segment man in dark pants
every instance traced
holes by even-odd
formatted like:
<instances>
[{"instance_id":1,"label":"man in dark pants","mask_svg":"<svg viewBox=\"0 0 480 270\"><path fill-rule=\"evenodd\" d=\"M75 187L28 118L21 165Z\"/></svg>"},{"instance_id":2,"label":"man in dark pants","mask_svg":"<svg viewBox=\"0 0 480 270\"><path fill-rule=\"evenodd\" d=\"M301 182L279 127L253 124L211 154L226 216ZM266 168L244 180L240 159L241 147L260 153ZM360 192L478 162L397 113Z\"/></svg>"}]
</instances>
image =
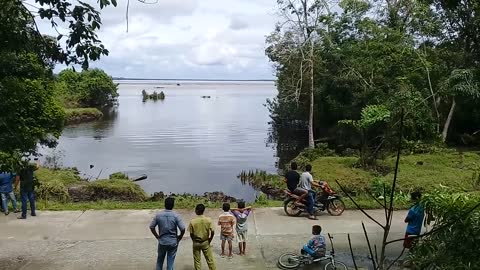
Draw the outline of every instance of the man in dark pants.
<instances>
[{"instance_id":1,"label":"man in dark pants","mask_svg":"<svg viewBox=\"0 0 480 270\"><path fill-rule=\"evenodd\" d=\"M300 180L300 175L297 171L298 167L296 162L292 162L290 166L291 170L286 173L284 182L287 184L287 187L290 192L300 197L296 200L296 204L302 205L302 201L307 197L308 193L307 191L298 187Z\"/></svg>"},{"instance_id":2,"label":"man in dark pants","mask_svg":"<svg viewBox=\"0 0 480 270\"><path fill-rule=\"evenodd\" d=\"M27 215L27 199L30 204L31 216L36 216L35 207L34 181L34 171L39 168L39 162L36 158L36 163L32 164L30 163L26 163L17 175L15 187L16 190L17 186L20 181L20 193L22 204L22 215L17 219L26 219Z\"/></svg>"},{"instance_id":3,"label":"man in dark pants","mask_svg":"<svg viewBox=\"0 0 480 270\"><path fill-rule=\"evenodd\" d=\"M158 241L158 255L157 259L156 270L162 270L163 265L166 255L167 257L167 270L173 270L178 244L183 237L185 232L185 226L179 215L176 212L172 211L174 206L174 197L169 197L165 199L165 210L157 214L152 221L150 225L150 229L152 233ZM181 234L178 235L177 227ZM158 225L158 234L156 228Z\"/></svg>"}]
</instances>

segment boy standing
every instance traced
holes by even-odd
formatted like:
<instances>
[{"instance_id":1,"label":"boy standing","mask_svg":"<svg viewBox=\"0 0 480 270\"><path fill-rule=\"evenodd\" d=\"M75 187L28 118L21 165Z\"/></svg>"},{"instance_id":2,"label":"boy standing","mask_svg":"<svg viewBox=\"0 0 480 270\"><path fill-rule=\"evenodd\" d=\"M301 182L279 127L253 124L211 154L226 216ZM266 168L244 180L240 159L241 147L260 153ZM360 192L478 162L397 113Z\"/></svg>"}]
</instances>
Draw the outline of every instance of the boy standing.
<instances>
[{"instance_id":1,"label":"boy standing","mask_svg":"<svg viewBox=\"0 0 480 270\"><path fill-rule=\"evenodd\" d=\"M243 201L239 201L237 207L239 208L235 209L232 209L232 213L236 218L236 225L237 239L239 246L239 253L240 257L245 255L247 236L248 232L247 222L247 218L251 212L252 211L251 207L245 207L245 202Z\"/></svg>"},{"instance_id":2,"label":"boy standing","mask_svg":"<svg viewBox=\"0 0 480 270\"><path fill-rule=\"evenodd\" d=\"M230 210L230 204L228 203L224 203L222 208L224 212L224 213L219 216L218 225L221 226L221 233L220 238L222 242L221 241L221 246L222 250L221 257L225 257L225 242L228 241L229 249L229 253L228 257L233 259L233 248L232 244L234 236L234 232L233 229L235 225L236 221L236 218L229 212Z\"/></svg>"},{"instance_id":3,"label":"boy standing","mask_svg":"<svg viewBox=\"0 0 480 270\"><path fill-rule=\"evenodd\" d=\"M216 270L215 264L211 247L211 241L213 240L214 234L213 221L209 218L204 216L205 206L202 204L198 204L195 209L197 217L192 220L189 225L188 230L193 243L193 248L194 266L195 270L201 270L201 251L204 255L208 266L210 270Z\"/></svg>"},{"instance_id":4,"label":"boy standing","mask_svg":"<svg viewBox=\"0 0 480 270\"><path fill-rule=\"evenodd\" d=\"M424 218L424 210L420 203L421 196L421 192L416 191L411 193L411 199L414 205L410 208L404 223L408 223L407 227L403 246L407 249L412 249L414 245L414 238L409 236L413 236L420 235Z\"/></svg>"},{"instance_id":5,"label":"boy standing","mask_svg":"<svg viewBox=\"0 0 480 270\"><path fill-rule=\"evenodd\" d=\"M5 211L5 215L9 215L8 204L8 199L12 200L12 205L15 213L18 213L19 211L17 207L17 204L14 192L13 193L12 183L15 176L14 174L7 172L0 172L0 193L2 205L2 209Z\"/></svg>"},{"instance_id":6,"label":"boy standing","mask_svg":"<svg viewBox=\"0 0 480 270\"><path fill-rule=\"evenodd\" d=\"M326 250L326 245L325 238L322 234L321 236L322 227L318 225L314 225L312 228L312 236L308 243L303 247L302 251L315 258L321 257L325 256Z\"/></svg>"}]
</instances>

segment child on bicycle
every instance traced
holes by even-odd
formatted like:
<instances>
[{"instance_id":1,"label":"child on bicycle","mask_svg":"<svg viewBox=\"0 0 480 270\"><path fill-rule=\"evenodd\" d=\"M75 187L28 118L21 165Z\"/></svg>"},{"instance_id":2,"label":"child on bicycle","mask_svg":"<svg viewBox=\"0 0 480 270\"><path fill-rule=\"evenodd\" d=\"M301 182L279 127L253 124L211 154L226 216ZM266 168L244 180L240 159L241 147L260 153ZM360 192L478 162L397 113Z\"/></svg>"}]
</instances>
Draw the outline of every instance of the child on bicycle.
<instances>
[{"instance_id":1,"label":"child on bicycle","mask_svg":"<svg viewBox=\"0 0 480 270\"><path fill-rule=\"evenodd\" d=\"M326 252L326 244L325 237L321 234L322 228L318 225L314 225L312 228L312 234L313 234L311 238L307 244L303 246L302 250L302 254L306 253L307 254L315 258L321 257L325 256Z\"/></svg>"}]
</instances>

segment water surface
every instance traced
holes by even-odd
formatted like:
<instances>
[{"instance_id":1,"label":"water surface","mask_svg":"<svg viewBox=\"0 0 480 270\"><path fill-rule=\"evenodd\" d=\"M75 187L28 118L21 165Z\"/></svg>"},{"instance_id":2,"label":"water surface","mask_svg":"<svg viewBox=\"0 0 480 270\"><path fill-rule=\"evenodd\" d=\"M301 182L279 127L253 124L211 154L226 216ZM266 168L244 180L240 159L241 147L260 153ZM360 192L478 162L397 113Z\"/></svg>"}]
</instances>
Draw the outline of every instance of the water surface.
<instances>
[{"instance_id":1,"label":"water surface","mask_svg":"<svg viewBox=\"0 0 480 270\"><path fill-rule=\"evenodd\" d=\"M251 187L242 185L236 177L241 170L256 168L274 172L276 160L274 146L267 143L269 124L268 110L264 105L266 99L274 97L276 92L273 82L182 82L177 86L177 82L153 81L121 81L119 88L119 107L107 114L102 121L65 127L57 148L63 153L62 162L64 166L76 166L86 177L97 178L106 178L110 173L118 171L126 172L130 176L147 174L149 179L138 183L149 193L158 191L178 193L193 193L200 194L211 191L221 191L234 197L252 200L256 194ZM141 93L142 89L149 91L164 91L167 98L163 101L152 101L142 102ZM208 95L212 98L201 98Z\"/></svg>"}]
</instances>

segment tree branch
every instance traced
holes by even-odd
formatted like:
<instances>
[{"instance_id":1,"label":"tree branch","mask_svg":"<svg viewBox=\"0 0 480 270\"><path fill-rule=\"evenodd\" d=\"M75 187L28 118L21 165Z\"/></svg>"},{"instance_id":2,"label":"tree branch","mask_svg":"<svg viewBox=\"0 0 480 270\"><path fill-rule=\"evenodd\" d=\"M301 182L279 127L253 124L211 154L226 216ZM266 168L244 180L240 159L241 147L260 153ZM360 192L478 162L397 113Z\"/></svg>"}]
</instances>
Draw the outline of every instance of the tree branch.
<instances>
[{"instance_id":1,"label":"tree branch","mask_svg":"<svg viewBox=\"0 0 480 270\"><path fill-rule=\"evenodd\" d=\"M386 227L380 223L374 218L371 216L360 206L358 204L345 189L339 182L338 180L335 180L337 184L338 184L340 188L346 195L354 204L357 208L359 210L367 217L382 228L384 229Z\"/></svg>"}]
</instances>

